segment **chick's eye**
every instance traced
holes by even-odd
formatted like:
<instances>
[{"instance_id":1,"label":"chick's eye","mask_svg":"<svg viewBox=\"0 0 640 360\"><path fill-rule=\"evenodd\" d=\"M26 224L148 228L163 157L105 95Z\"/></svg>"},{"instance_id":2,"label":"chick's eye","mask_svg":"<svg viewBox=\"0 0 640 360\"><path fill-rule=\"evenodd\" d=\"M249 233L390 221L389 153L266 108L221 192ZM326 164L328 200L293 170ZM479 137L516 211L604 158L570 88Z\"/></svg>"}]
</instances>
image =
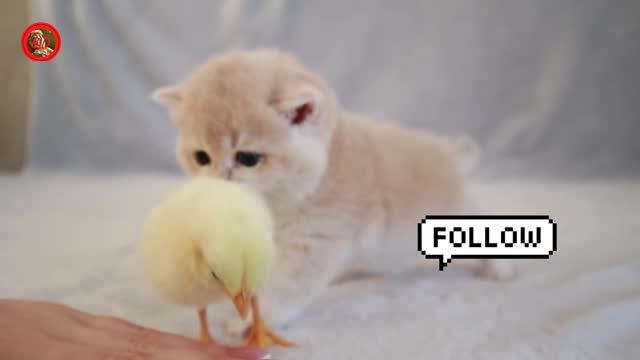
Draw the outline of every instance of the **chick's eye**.
<instances>
[{"instance_id":1,"label":"chick's eye","mask_svg":"<svg viewBox=\"0 0 640 360\"><path fill-rule=\"evenodd\" d=\"M263 154L253 152L249 152L239 151L241 152L237 152L235 158L236 162L244 166L249 167L253 167L257 165L262 159L263 158Z\"/></svg>"},{"instance_id":2,"label":"chick's eye","mask_svg":"<svg viewBox=\"0 0 640 360\"><path fill-rule=\"evenodd\" d=\"M219 277L214 273L216 272L211 271L211 275L212 275L214 279L219 281Z\"/></svg>"},{"instance_id":3,"label":"chick's eye","mask_svg":"<svg viewBox=\"0 0 640 360\"><path fill-rule=\"evenodd\" d=\"M209 156L206 151L200 150L199 150L194 153L194 157L197 163L202 166L206 166L206 165L210 164L211 160Z\"/></svg>"}]
</instances>

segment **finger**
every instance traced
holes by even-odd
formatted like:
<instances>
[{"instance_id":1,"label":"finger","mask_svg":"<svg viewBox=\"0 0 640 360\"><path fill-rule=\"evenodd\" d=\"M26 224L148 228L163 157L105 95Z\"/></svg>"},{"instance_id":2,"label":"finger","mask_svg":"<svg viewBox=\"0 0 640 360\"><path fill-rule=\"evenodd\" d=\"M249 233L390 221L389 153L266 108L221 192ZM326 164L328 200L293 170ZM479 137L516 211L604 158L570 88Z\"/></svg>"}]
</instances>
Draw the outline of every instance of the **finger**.
<instances>
[{"instance_id":1,"label":"finger","mask_svg":"<svg viewBox=\"0 0 640 360\"><path fill-rule=\"evenodd\" d=\"M69 313L69 309L65 305L35 301L8 301L2 303L2 314L0 314L0 325L4 328L10 328L18 326L30 329L34 332L38 333L42 333L50 335L63 334L67 328L74 328L76 323L73 317Z\"/></svg>"},{"instance_id":2,"label":"finger","mask_svg":"<svg viewBox=\"0 0 640 360\"><path fill-rule=\"evenodd\" d=\"M74 308L61 304L51 304L52 310L56 307L61 313L67 316L78 324L85 326L90 326L94 320L98 317L97 315Z\"/></svg>"},{"instance_id":3,"label":"finger","mask_svg":"<svg viewBox=\"0 0 640 360\"><path fill-rule=\"evenodd\" d=\"M164 347L168 344L172 343L171 339L164 337L162 333L149 328L142 327L122 319L110 316L96 316L92 321L87 332L92 335L91 341L95 344L114 350L120 350L138 352L153 352L157 349Z\"/></svg>"},{"instance_id":4,"label":"finger","mask_svg":"<svg viewBox=\"0 0 640 360\"><path fill-rule=\"evenodd\" d=\"M213 344L206 345L199 342L185 342L186 346L167 347L162 349L158 348L148 353L150 359L157 360L256 360L261 358L240 353L239 356L227 353L227 348Z\"/></svg>"},{"instance_id":5,"label":"finger","mask_svg":"<svg viewBox=\"0 0 640 360\"><path fill-rule=\"evenodd\" d=\"M48 332L50 336L57 338L73 340L75 342L86 344L110 352L116 353L133 351L137 351L143 353L172 342L166 339L161 339L161 333L150 329L141 327L124 320L115 317L96 315L86 313L81 315L83 320L79 321L65 322L65 326L61 331L58 327L54 333Z\"/></svg>"},{"instance_id":6,"label":"finger","mask_svg":"<svg viewBox=\"0 0 640 360\"><path fill-rule=\"evenodd\" d=\"M205 355L205 358L237 360L257 360L268 359L267 353L259 349L246 347L239 348L219 346L215 344L207 345L195 340L180 335L162 332L135 324L126 320L109 316L97 316L93 323L105 332L101 339L108 348L124 348L128 351L156 354L165 358L181 358L185 351Z\"/></svg>"},{"instance_id":7,"label":"finger","mask_svg":"<svg viewBox=\"0 0 640 360\"><path fill-rule=\"evenodd\" d=\"M244 360L232 358L223 353L217 352L212 353L200 350L180 348L170 348L165 350L151 353L149 354L148 359L157 360Z\"/></svg>"},{"instance_id":8,"label":"finger","mask_svg":"<svg viewBox=\"0 0 640 360\"><path fill-rule=\"evenodd\" d=\"M187 348L192 348L201 344L200 342L177 334L169 333L146 327L138 325L122 319L112 318L114 322L113 326L123 330L129 339L131 339L136 343L143 344L147 343L154 344L161 348L172 348L176 347Z\"/></svg>"},{"instance_id":9,"label":"finger","mask_svg":"<svg viewBox=\"0 0 640 360\"><path fill-rule=\"evenodd\" d=\"M80 359L109 359L109 353L99 348L87 344L53 340L48 346L43 348L47 350L37 349L34 357L25 357L30 359L55 360Z\"/></svg>"},{"instance_id":10,"label":"finger","mask_svg":"<svg viewBox=\"0 0 640 360\"><path fill-rule=\"evenodd\" d=\"M154 353L161 352L173 349L197 350L203 352L204 343L176 334L164 332L138 325L123 319L111 317L102 317L103 326L105 329L117 334L125 340L129 349Z\"/></svg>"},{"instance_id":11,"label":"finger","mask_svg":"<svg viewBox=\"0 0 640 360\"><path fill-rule=\"evenodd\" d=\"M267 353L257 348L242 347L236 348L232 348L228 347L224 349L226 354L234 358L246 360L263 360L270 359L270 354Z\"/></svg>"},{"instance_id":12,"label":"finger","mask_svg":"<svg viewBox=\"0 0 640 360\"><path fill-rule=\"evenodd\" d=\"M246 347L238 348L223 346L216 344L205 344L199 341L181 336L167 333L156 332L155 335L147 337L145 341L153 341L153 344L146 344L143 349L153 354L155 358L171 360L177 359L230 360L257 360L270 359L267 353L259 349ZM139 346L141 342L135 343ZM184 356L188 353L191 356Z\"/></svg>"},{"instance_id":13,"label":"finger","mask_svg":"<svg viewBox=\"0 0 640 360\"><path fill-rule=\"evenodd\" d=\"M77 323L86 324L95 315L82 311L78 310L62 303L34 300L9 300L5 303L14 309L12 310L16 312L31 323L40 323L44 322L48 324L59 324L62 326L68 326L69 320L73 320Z\"/></svg>"}]
</instances>

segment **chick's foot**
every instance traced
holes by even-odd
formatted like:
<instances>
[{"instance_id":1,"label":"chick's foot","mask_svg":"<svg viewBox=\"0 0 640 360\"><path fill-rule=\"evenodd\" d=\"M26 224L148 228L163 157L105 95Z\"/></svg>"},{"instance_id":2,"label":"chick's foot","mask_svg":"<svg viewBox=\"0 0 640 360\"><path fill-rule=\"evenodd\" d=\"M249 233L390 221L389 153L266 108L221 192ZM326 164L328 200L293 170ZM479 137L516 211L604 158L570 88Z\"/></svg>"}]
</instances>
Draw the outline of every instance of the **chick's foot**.
<instances>
[{"instance_id":1,"label":"chick's foot","mask_svg":"<svg viewBox=\"0 0 640 360\"><path fill-rule=\"evenodd\" d=\"M266 349L272 345L276 345L284 347L296 347L295 344L279 336L272 330L269 327L262 318L258 304L257 297L252 297L252 304L253 324L247 329L245 339L245 345L258 347L262 349Z\"/></svg>"}]
</instances>

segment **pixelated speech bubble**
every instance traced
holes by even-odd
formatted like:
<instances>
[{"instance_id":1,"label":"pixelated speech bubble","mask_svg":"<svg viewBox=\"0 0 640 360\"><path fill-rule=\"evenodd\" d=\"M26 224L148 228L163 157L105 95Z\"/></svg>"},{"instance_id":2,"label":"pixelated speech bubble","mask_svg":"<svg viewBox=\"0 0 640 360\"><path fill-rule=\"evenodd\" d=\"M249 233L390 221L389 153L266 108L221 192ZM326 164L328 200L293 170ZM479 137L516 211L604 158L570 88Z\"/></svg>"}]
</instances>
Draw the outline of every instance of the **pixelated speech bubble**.
<instances>
[{"instance_id":1,"label":"pixelated speech bubble","mask_svg":"<svg viewBox=\"0 0 640 360\"><path fill-rule=\"evenodd\" d=\"M547 258L557 250L557 224L547 216L426 216L418 225L418 250L428 259L433 258L441 260L439 266L441 271L455 258Z\"/></svg>"}]
</instances>

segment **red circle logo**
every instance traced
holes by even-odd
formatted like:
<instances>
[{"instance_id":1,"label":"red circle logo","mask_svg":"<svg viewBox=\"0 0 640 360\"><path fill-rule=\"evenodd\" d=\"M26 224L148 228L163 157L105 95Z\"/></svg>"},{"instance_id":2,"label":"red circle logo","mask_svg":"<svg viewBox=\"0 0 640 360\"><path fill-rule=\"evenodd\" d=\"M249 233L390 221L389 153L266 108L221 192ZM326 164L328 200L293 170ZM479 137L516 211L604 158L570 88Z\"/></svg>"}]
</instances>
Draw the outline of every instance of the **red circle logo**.
<instances>
[{"instance_id":1,"label":"red circle logo","mask_svg":"<svg viewBox=\"0 0 640 360\"><path fill-rule=\"evenodd\" d=\"M59 53L61 46L61 38L57 29L49 23L39 22L30 25L23 33L21 43L23 51L28 58L33 61L50 61Z\"/></svg>"}]
</instances>

